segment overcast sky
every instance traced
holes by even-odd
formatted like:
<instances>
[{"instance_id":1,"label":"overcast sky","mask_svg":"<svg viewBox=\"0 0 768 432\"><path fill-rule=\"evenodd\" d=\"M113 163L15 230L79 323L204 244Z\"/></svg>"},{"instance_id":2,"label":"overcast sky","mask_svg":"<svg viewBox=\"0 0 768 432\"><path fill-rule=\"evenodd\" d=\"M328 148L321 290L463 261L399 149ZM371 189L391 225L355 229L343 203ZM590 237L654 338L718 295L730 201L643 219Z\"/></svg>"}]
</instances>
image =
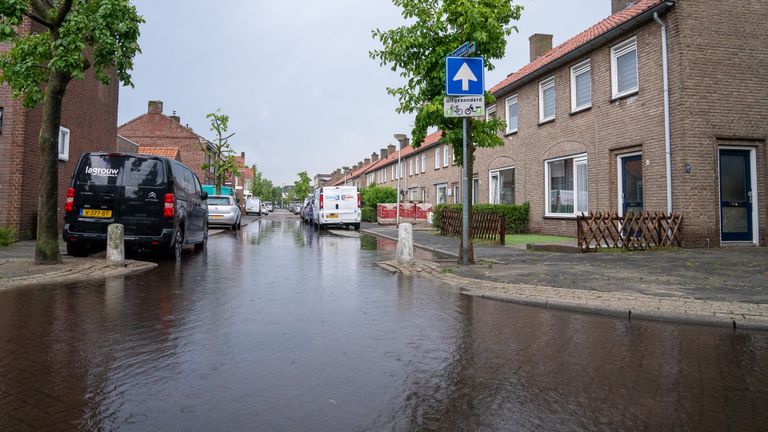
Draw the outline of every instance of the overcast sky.
<instances>
[{"instance_id":1,"label":"overcast sky","mask_svg":"<svg viewBox=\"0 0 768 432\"><path fill-rule=\"evenodd\" d=\"M395 113L396 100L385 92L385 87L398 85L398 75L369 58L368 52L379 45L370 35L373 28L390 29L403 23L398 9L388 0L296 0L292 1L236 0L188 0L182 1L133 0L146 22L143 26L140 42L143 53L136 58L133 74L135 89L123 88L120 95L119 120L121 124L145 112L148 100L163 100L166 114L174 111L199 134L212 139L205 114L220 109L231 117L230 132L237 133L231 141L236 152L245 151L248 164L255 164L274 184L292 183L299 171L306 170L311 176L360 161L378 149L394 142L393 133L410 133L412 117ZM497 62L497 69L486 74L487 89L528 62L528 36L534 33L553 33L555 46L610 14L610 0L525 0L516 2L526 7L518 24L519 33L510 36L505 59Z\"/></svg>"}]
</instances>

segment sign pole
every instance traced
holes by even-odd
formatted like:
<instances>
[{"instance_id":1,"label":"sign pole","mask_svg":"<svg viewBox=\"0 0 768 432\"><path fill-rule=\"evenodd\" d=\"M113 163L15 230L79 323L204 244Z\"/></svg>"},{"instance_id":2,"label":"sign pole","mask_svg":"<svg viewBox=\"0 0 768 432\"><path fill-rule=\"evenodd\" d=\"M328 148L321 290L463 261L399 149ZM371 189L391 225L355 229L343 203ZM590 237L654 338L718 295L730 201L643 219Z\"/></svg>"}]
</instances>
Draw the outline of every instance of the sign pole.
<instances>
[{"instance_id":1,"label":"sign pole","mask_svg":"<svg viewBox=\"0 0 768 432\"><path fill-rule=\"evenodd\" d=\"M463 179L462 214L462 264L466 267L469 263L469 202L470 197L468 192L469 188L468 169L467 165L468 143L468 126L469 118L464 116L463 121Z\"/></svg>"}]
</instances>

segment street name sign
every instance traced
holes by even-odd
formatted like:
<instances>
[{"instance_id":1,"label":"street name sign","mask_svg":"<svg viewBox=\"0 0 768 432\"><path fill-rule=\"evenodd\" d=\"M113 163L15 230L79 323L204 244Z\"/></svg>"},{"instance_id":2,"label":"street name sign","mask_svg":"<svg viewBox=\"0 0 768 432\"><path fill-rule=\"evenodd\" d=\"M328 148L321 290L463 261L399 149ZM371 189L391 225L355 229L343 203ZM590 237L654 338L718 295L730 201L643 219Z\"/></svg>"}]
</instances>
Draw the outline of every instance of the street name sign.
<instances>
[{"instance_id":1,"label":"street name sign","mask_svg":"<svg viewBox=\"0 0 768 432\"><path fill-rule=\"evenodd\" d=\"M465 42L465 43L448 55L448 57L464 57L475 52L476 50L476 42Z\"/></svg>"},{"instance_id":2,"label":"street name sign","mask_svg":"<svg viewBox=\"0 0 768 432\"><path fill-rule=\"evenodd\" d=\"M477 57L446 57L446 95L451 96L479 96L483 95L485 90L484 81L484 59Z\"/></svg>"},{"instance_id":3,"label":"street name sign","mask_svg":"<svg viewBox=\"0 0 768 432\"><path fill-rule=\"evenodd\" d=\"M444 117L480 117L485 115L485 100L484 96L464 96L460 97L444 97Z\"/></svg>"}]
</instances>

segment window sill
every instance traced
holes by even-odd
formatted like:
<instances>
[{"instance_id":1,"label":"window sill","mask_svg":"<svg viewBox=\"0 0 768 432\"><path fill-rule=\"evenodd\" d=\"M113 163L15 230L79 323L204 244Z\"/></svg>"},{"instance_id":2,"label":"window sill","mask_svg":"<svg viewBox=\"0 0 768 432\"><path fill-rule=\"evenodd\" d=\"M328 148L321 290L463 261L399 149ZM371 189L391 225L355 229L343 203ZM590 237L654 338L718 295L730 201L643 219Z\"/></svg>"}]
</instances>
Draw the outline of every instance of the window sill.
<instances>
[{"instance_id":1,"label":"window sill","mask_svg":"<svg viewBox=\"0 0 768 432\"><path fill-rule=\"evenodd\" d=\"M634 90L627 93L622 94L614 96L610 101L611 103L637 95L639 92L639 90Z\"/></svg>"},{"instance_id":2,"label":"window sill","mask_svg":"<svg viewBox=\"0 0 768 432\"><path fill-rule=\"evenodd\" d=\"M510 131L505 132L505 137L510 137L517 134L518 132L517 128L516 130Z\"/></svg>"},{"instance_id":3,"label":"window sill","mask_svg":"<svg viewBox=\"0 0 768 432\"><path fill-rule=\"evenodd\" d=\"M587 106L583 107L571 111L570 115L573 116L580 113L584 112L589 111L592 109L592 105Z\"/></svg>"},{"instance_id":4,"label":"window sill","mask_svg":"<svg viewBox=\"0 0 768 432\"><path fill-rule=\"evenodd\" d=\"M556 118L554 117L552 118L543 120L538 123L538 126L543 126L547 124L552 123L554 122Z\"/></svg>"},{"instance_id":5,"label":"window sill","mask_svg":"<svg viewBox=\"0 0 768 432\"><path fill-rule=\"evenodd\" d=\"M578 216L574 214L548 214L543 217L544 219L561 220L575 220Z\"/></svg>"}]
</instances>

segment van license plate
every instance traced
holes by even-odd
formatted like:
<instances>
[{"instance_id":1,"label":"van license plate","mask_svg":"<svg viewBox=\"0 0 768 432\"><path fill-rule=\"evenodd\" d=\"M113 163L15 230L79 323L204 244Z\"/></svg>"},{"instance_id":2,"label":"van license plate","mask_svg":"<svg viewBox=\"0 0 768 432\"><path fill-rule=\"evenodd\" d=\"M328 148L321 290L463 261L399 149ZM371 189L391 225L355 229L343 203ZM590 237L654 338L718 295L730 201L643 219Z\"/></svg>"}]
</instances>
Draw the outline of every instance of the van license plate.
<instances>
[{"instance_id":1,"label":"van license plate","mask_svg":"<svg viewBox=\"0 0 768 432\"><path fill-rule=\"evenodd\" d=\"M338 214L328 214L327 217L329 219L338 219Z\"/></svg>"},{"instance_id":2,"label":"van license plate","mask_svg":"<svg viewBox=\"0 0 768 432\"><path fill-rule=\"evenodd\" d=\"M112 218L112 210L85 209L81 209L81 217L102 218Z\"/></svg>"},{"instance_id":3,"label":"van license plate","mask_svg":"<svg viewBox=\"0 0 768 432\"><path fill-rule=\"evenodd\" d=\"M213 219L222 219L225 217L222 215L210 215L210 218Z\"/></svg>"}]
</instances>

